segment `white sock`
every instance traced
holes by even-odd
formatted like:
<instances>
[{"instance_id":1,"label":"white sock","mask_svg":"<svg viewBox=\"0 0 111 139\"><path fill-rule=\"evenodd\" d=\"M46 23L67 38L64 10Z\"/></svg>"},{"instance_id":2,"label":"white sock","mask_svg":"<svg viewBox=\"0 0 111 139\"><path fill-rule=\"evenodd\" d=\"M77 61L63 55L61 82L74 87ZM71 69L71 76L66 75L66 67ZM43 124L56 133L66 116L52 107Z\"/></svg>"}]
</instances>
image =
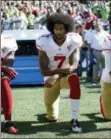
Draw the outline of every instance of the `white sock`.
<instances>
[{"instance_id":1,"label":"white sock","mask_svg":"<svg viewBox=\"0 0 111 139\"><path fill-rule=\"evenodd\" d=\"M79 108L80 100L81 99L70 99L71 105L71 118L73 119L77 119L78 115Z\"/></svg>"}]
</instances>

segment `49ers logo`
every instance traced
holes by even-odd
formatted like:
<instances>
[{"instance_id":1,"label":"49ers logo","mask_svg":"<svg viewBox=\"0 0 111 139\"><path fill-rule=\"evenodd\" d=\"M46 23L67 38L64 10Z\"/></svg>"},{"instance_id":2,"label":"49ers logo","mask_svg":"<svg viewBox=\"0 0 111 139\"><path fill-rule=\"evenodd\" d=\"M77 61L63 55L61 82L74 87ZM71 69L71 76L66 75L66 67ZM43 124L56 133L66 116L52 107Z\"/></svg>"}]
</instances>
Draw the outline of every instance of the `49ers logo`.
<instances>
[{"instance_id":1,"label":"49ers logo","mask_svg":"<svg viewBox=\"0 0 111 139\"><path fill-rule=\"evenodd\" d=\"M67 46L67 49L70 51L72 49L72 45L68 45L70 46Z\"/></svg>"},{"instance_id":2,"label":"49ers logo","mask_svg":"<svg viewBox=\"0 0 111 139\"><path fill-rule=\"evenodd\" d=\"M5 53L6 53L7 49L5 46L3 49L2 47L2 52Z\"/></svg>"}]
</instances>

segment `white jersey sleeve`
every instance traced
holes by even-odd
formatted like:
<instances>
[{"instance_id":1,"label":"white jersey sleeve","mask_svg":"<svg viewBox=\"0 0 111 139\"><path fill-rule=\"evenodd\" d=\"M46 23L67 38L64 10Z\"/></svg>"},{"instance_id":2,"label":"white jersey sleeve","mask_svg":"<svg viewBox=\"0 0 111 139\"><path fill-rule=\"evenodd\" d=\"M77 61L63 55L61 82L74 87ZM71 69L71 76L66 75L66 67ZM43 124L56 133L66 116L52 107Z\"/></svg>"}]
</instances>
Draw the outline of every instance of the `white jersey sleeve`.
<instances>
[{"instance_id":1,"label":"white jersey sleeve","mask_svg":"<svg viewBox=\"0 0 111 139\"><path fill-rule=\"evenodd\" d=\"M46 35L43 35L37 38L36 41L36 45L37 49L44 51L45 51L45 47L43 47L47 45L47 39L49 36L49 34ZM44 44L45 44L45 45L44 46Z\"/></svg>"},{"instance_id":2,"label":"white jersey sleeve","mask_svg":"<svg viewBox=\"0 0 111 139\"><path fill-rule=\"evenodd\" d=\"M80 47L83 43L83 41L82 36L77 33L69 33L69 39L72 39L77 46Z\"/></svg>"},{"instance_id":3,"label":"white jersey sleeve","mask_svg":"<svg viewBox=\"0 0 111 139\"><path fill-rule=\"evenodd\" d=\"M14 53L18 48L18 46L15 39L13 35L7 34L2 34L1 37L1 58L3 58L4 59L9 53L13 51Z\"/></svg>"},{"instance_id":4,"label":"white jersey sleeve","mask_svg":"<svg viewBox=\"0 0 111 139\"><path fill-rule=\"evenodd\" d=\"M105 58L105 66L109 72L110 70L111 72L111 36L106 36L108 37L104 39L103 52L103 54Z\"/></svg>"},{"instance_id":5,"label":"white jersey sleeve","mask_svg":"<svg viewBox=\"0 0 111 139\"><path fill-rule=\"evenodd\" d=\"M108 37L104 39L103 52L103 53L105 60L105 69L103 71L102 76L102 80L104 80L106 82L111 83L111 75L110 77L109 73L111 70L111 36L106 36Z\"/></svg>"},{"instance_id":6,"label":"white jersey sleeve","mask_svg":"<svg viewBox=\"0 0 111 139\"><path fill-rule=\"evenodd\" d=\"M78 44L80 47L83 45L83 41L82 36L78 34L78 40L77 38Z\"/></svg>"},{"instance_id":7,"label":"white jersey sleeve","mask_svg":"<svg viewBox=\"0 0 111 139\"><path fill-rule=\"evenodd\" d=\"M36 45L37 49L38 49L43 51L44 49L43 45L44 41L45 40L41 37L38 37L36 40Z\"/></svg>"}]
</instances>

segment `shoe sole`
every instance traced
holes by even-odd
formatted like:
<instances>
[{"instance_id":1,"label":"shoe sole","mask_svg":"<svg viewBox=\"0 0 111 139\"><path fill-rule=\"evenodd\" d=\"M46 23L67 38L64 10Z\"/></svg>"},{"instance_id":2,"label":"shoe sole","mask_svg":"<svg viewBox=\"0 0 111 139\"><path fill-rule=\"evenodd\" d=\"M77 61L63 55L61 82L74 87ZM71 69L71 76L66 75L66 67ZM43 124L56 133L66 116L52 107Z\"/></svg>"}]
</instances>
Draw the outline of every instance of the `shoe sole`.
<instances>
[{"instance_id":1,"label":"shoe sole","mask_svg":"<svg viewBox=\"0 0 111 139\"><path fill-rule=\"evenodd\" d=\"M58 121L56 120L51 120L47 119L48 122L52 123L56 123Z\"/></svg>"},{"instance_id":2,"label":"shoe sole","mask_svg":"<svg viewBox=\"0 0 111 139\"><path fill-rule=\"evenodd\" d=\"M78 130L76 130L72 128L71 128L73 132L77 133L81 133L82 131L82 129L77 131Z\"/></svg>"}]
</instances>

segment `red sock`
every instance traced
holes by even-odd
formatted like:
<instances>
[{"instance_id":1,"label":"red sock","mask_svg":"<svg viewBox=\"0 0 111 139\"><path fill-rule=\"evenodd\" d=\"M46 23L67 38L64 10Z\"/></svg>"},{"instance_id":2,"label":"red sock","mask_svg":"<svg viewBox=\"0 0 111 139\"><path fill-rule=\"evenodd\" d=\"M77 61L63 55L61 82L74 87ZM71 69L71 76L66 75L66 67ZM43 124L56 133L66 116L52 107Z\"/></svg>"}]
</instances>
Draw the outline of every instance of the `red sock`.
<instances>
[{"instance_id":1,"label":"red sock","mask_svg":"<svg viewBox=\"0 0 111 139\"><path fill-rule=\"evenodd\" d=\"M70 98L73 99L80 99L81 92L80 87L79 79L77 75L75 74L71 75L70 75L68 79L69 84L70 88Z\"/></svg>"},{"instance_id":2,"label":"red sock","mask_svg":"<svg viewBox=\"0 0 111 139\"><path fill-rule=\"evenodd\" d=\"M12 95L12 91L10 86L10 82L8 78L5 78L1 80L1 101L3 109L5 120L11 120L12 108L12 102L13 104L12 100L13 102L12 98L13 100Z\"/></svg>"}]
</instances>

